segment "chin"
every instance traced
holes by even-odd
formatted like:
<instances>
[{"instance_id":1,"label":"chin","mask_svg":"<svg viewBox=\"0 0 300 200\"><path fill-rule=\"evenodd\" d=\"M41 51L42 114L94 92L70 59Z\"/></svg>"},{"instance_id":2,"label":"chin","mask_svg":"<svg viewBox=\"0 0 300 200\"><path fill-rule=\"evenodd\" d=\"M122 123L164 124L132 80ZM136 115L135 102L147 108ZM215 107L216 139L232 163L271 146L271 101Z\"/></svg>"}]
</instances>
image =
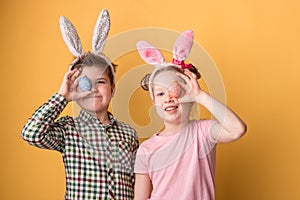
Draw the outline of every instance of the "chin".
<instances>
[{"instance_id":1,"label":"chin","mask_svg":"<svg viewBox=\"0 0 300 200\"><path fill-rule=\"evenodd\" d=\"M182 117L180 116L164 116L164 121L170 123L180 123L182 121Z\"/></svg>"}]
</instances>

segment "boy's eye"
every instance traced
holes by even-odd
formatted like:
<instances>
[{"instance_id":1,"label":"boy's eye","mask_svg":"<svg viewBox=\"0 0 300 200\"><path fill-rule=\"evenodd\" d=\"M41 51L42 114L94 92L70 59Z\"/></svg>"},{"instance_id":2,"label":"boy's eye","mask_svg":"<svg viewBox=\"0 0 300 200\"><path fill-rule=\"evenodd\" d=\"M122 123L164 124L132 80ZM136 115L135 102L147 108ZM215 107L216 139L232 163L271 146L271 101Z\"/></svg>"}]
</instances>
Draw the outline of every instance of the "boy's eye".
<instances>
[{"instance_id":1,"label":"boy's eye","mask_svg":"<svg viewBox=\"0 0 300 200\"><path fill-rule=\"evenodd\" d=\"M95 82L97 83L95 84L103 84L107 83L103 80L99 80Z\"/></svg>"}]
</instances>

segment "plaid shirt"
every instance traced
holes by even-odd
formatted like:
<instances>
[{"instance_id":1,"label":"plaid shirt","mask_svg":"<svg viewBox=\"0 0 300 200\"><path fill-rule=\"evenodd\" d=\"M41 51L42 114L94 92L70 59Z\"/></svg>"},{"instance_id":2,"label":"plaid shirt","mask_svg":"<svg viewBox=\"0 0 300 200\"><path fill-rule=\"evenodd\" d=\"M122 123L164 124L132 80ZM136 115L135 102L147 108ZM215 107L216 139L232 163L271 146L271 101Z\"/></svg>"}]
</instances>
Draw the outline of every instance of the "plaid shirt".
<instances>
[{"instance_id":1,"label":"plaid shirt","mask_svg":"<svg viewBox=\"0 0 300 200\"><path fill-rule=\"evenodd\" d=\"M118 121L109 112L110 125L104 125L96 118L82 110L77 118L66 116L54 121L59 115L68 103L60 94L55 94L44 104L38 108L23 128L21 136L30 144L40 148L44 148L58 151L62 153L66 176L66 191L65 200L94 199L133 199L134 191L134 177L133 168L136 151L139 145L135 130L126 124Z\"/></svg>"}]
</instances>

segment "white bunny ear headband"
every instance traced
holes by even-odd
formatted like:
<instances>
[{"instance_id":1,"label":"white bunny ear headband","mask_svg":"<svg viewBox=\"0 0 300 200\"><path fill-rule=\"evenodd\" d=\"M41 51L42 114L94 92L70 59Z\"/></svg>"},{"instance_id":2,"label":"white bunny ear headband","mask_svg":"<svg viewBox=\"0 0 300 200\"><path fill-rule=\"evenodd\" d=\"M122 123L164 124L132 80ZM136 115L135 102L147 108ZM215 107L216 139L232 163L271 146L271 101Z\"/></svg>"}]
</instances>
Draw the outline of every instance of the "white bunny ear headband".
<instances>
[{"instance_id":1,"label":"white bunny ear headband","mask_svg":"<svg viewBox=\"0 0 300 200\"><path fill-rule=\"evenodd\" d=\"M160 51L155 47L145 41L139 41L136 45L141 58L147 63L153 65L154 65L155 69L154 70L151 74L149 79L149 83L152 83L154 74L156 74L156 71L169 66L175 66L182 69L183 70L187 69L191 70L193 66L191 65L193 64L186 64L185 61L189 54L193 44L194 35L192 30L187 30L181 34L176 40L174 43L173 48L173 58L172 63L167 63L164 58ZM153 100L153 94L151 89L149 88L150 95Z\"/></svg>"},{"instance_id":2,"label":"white bunny ear headband","mask_svg":"<svg viewBox=\"0 0 300 200\"><path fill-rule=\"evenodd\" d=\"M114 69L112 64L107 57L106 58L102 52L103 51L108 34L110 27L110 19L108 11L105 9L103 10L102 10L98 17L94 30L92 41L92 53L101 57L105 60L110 67L114 78ZM62 16L60 18L60 28L63 38L63 39L67 46L70 52L76 57L74 61L71 63L70 68L71 70L74 65L85 53L82 47L82 45L80 39L74 26L66 17Z\"/></svg>"}]
</instances>

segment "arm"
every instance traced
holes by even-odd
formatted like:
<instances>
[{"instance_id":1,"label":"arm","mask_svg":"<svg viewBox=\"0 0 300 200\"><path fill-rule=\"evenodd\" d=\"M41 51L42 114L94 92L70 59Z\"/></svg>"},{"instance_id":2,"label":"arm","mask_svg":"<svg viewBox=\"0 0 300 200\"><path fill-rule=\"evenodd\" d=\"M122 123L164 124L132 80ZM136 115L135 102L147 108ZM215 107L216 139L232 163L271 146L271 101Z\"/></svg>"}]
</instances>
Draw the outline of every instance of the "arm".
<instances>
[{"instance_id":1,"label":"arm","mask_svg":"<svg viewBox=\"0 0 300 200\"><path fill-rule=\"evenodd\" d=\"M213 125L210 131L211 136L216 140L220 142L230 142L238 139L242 137L246 132L246 126L244 122L231 110L223 104L212 97L202 90L201 89L196 79L195 74L189 71L185 72L186 76L181 74L178 74L187 82L184 84L180 83L181 87L186 91L185 95L179 100L182 102L196 102L205 107L215 117L218 122Z\"/></svg>"},{"instance_id":2,"label":"arm","mask_svg":"<svg viewBox=\"0 0 300 200\"><path fill-rule=\"evenodd\" d=\"M30 144L40 148L44 148L48 149L57 150L61 152L63 151L64 135L64 127L59 123L54 121L65 107L67 105L67 101L59 94L54 94L47 102L37 109L33 115L29 119L23 128L21 135L24 140Z\"/></svg>"},{"instance_id":3,"label":"arm","mask_svg":"<svg viewBox=\"0 0 300 200\"><path fill-rule=\"evenodd\" d=\"M198 95L196 96L197 102L198 103L202 105L208 110L212 113L218 122L214 124L210 130L210 133L212 137L216 140L220 142L231 142L240 138L246 133L246 126L244 122L231 110L223 104L212 97L203 91Z\"/></svg>"},{"instance_id":4,"label":"arm","mask_svg":"<svg viewBox=\"0 0 300 200\"><path fill-rule=\"evenodd\" d=\"M134 196L134 200L148 200L146 199L150 198L151 185L151 181L148 174L140 174L136 173L135 176L135 183Z\"/></svg>"},{"instance_id":5,"label":"arm","mask_svg":"<svg viewBox=\"0 0 300 200\"><path fill-rule=\"evenodd\" d=\"M30 144L40 148L45 148L54 150L63 151L64 143L64 137L66 125L67 121L64 119L54 122L58 117L65 107L69 101L71 101L77 93L74 91L75 85L75 81L79 73L78 69L67 72L65 76L59 92L52 96L47 102L37 109L30 119L27 122L23 128L21 135L26 141Z\"/></svg>"}]
</instances>

